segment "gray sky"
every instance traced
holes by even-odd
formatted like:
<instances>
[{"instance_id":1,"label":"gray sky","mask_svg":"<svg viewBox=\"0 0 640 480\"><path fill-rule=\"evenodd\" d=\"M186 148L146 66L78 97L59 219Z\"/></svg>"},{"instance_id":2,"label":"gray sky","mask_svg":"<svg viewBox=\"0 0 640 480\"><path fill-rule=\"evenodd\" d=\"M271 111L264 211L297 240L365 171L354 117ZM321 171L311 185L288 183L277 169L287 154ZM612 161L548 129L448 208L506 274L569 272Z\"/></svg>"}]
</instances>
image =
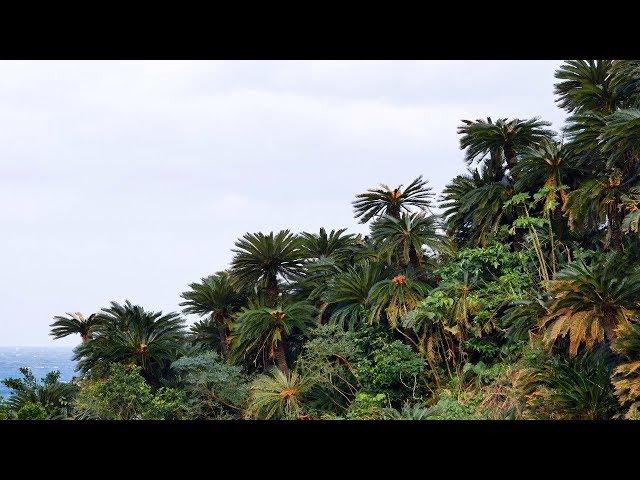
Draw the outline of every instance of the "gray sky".
<instances>
[{"instance_id":1,"label":"gray sky","mask_svg":"<svg viewBox=\"0 0 640 480\"><path fill-rule=\"evenodd\" d=\"M278 230L317 231L322 226L364 232L366 228L353 221L351 204L354 195L380 183L406 184L421 173L429 179L437 194L452 177L465 170L456 132L461 119L540 116L560 128L564 113L554 105L553 74L560 61L392 61L274 61L201 62L179 61L52 61L24 62L0 61L0 269L0 345L74 345L77 337L54 341L48 335L51 316L69 311L95 312L112 301L129 300L151 309L178 310L179 295L189 283L228 266L234 240L246 232Z\"/></svg>"}]
</instances>

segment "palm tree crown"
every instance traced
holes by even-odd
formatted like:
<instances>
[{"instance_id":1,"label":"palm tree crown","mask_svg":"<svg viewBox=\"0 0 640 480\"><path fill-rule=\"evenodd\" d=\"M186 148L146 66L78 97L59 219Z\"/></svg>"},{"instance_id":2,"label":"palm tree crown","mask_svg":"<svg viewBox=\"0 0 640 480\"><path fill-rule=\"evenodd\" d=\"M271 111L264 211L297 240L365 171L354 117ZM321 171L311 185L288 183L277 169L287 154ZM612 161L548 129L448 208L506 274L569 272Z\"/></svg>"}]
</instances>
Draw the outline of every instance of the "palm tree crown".
<instances>
[{"instance_id":1,"label":"palm tree crown","mask_svg":"<svg viewBox=\"0 0 640 480\"><path fill-rule=\"evenodd\" d=\"M571 60L566 62L555 72L555 77L558 81L554 87L554 92L558 97L557 102L560 107L571 113L582 113L586 111L597 111L610 114L615 108L617 103L616 91L612 83L611 60Z\"/></svg>"},{"instance_id":2,"label":"palm tree crown","mask_svg":"<svg viewBox=\"0 0 640 480\"><path fill-rule=\"evenodd\" d=\"M181 294L186 301L180 303L184 313L202 316L209 315L209 321L218 329L221 350L223 358L228 358L229 349L228 336L233 314L239 310L246 302L246 295L233 285L227 272L220 272L216 274L202 279L200 283L190 283L190 290ZM199 324L197 328L200 333L207 332L206 325Z\"/></svg>"},{"instance_id":3,"label":"palm tree crown","mask_svg":"<svg viewBox=\"0 0 640 480\"><path fill-rule=\"evenodd\" d=\"M87 342L91 336L92 330L97 323L97 319L95 314L90 315L87 319L81 312L76 312L74 313L67 313L66 316L55 316L54 321L50 326L52 327L50 335L57 339L76 334L80 334L83 344Z\"/></svg>"},{"instance_id":4,"label":"palm tree crown","mask_svg":"<svg viewBox=\"0 0 640 480\"><path fill-rule=\"evenodd\" d=\"M355 212L355 218L359 218L361 223L365 223L374 217L380 215L388 215L394 217L399 218L403 211L409 212L411 207L416 207L422 210L428 209L431 205L432 197L431 188L427 186L427 182L420 176L414 180L403 190L401 185L394 189L382 183L379 188L373 188L364 193L357 195L353 204Z\"/></svg>"},{"instance_id":5,"label":"palm tree crown","mask_svg":"<svg viewBox=\"0 0 640 480\"><path fill-rule=\"evenodd\" d=\"M415 269L422 267L424 254L423 247L427 245L433 252L441 249L442 243L437 230L437 220L435 216L427 216L417 213L410 214L404 213L400 219L385 215L372 224L371 228L373 240L381 242L381 251L386 254L389 259L394 258L398 259L399 266L404 267L411 265Z\"/></svg>"},{"instance_id":6,"label":"palm tree crown","mask_svg":"<svg viewBox=\"0 0 640 480\"><path fill-rule=\"evenodd\" d=\"M112 301L110 308L104 308L98 315L98 322L95 328L93 337L86 343L76 348L74 358L78 363L78 368L84 373L101 374L104 367L109 363L132 363L141 367L143 376L151 383L157 383L162 375L168 370L170 362L176 359L184 344L185 338L184 321L178 314L147 311L142 306L132 305L128 300L122 305Z\"/></svg>"},{"instance_id":7,"label":"palm tree crown","mask_svg":"<svg viewBox=\"0 0 640 480\"><path fill-rule=\"evenodd\" d=\"M344 234L346 227L338 230L332 230L329 234L322 226L318 234L305 232L300 234L301 240L301 248L307 258L314 259L322 259L331 258L339 261L343 261L348 252L348 247L354 244L354 234Z\"/></svg>"},{"instance_id":8,"label":"palm tree crown","mask_svg":"<svg viewBox=\"0 0 640 480\"><path fill-rule=\"evenodd\" d=\"M301 399L308 391L312 383L309 379L301 377L296 371L288 375L277 369L273 369L269 373L258 376L251 385L251 393L248 406L245 414L246 418L269 419L299 419L303 412Z\"/></svg>"},{"instance_id":9,"label":"palm tree crown","mask_svg":"<svg viewBox=\"0 0 640 480\"><path fill-rule=\"evenodd\" d=\"M237 316L237 320L233 327L234 347L237 356L255 355L253 363L256 363L258 358L262 355L263 365L267 365L268 361L275 362L280 370L285 374L289 373L287 357L287 337L295 331L305 333L314 322L313 317L315 311L314 307L304 302L298 302L287 305L275 307L260 307L242 310Z\"/></svg>"},{"instance_id":10,"label":"palm tree crown","mask_svg":"<svg viewBox=\"0 0 640 480\"><path fill-rule=\"evenodd\" d=\"M463 125L458 128L458 133L462 135L460 142L460 147L465 150L465 159L469 165L476 160L483 161L487 155L496 156L505 160L508 168L512 169L516 163L516 156L525 149L538 143L544 138L552 136L553 132L545 127L551 126L549 122L541 121L537 118L526 120L515 119L509 120L505 118L499 119L494 123L490 117L485 120L479 119L475 121L463 120Z\"/></svg>"},{"instance_id":11,"label":"palm tree crown","mask_svg":"<svg viewBox=\"0 0 640 480\"><path fill-rule=\"evenodd\" d=\"M329 287L322 298L327 303L330 313L330 322L343 326L347 325L351 329L365 321L368 316L367 298L372 287L385 278L383 266L375 263L366 262L350 267L330 280Z\"/></svg>"},{"instance_id":12,"label":"palm tree crown","mask_svg":"<svg viewBox=\"0 0 640 480\"><path fill-rule=\"evenodd\" d=\"M304 255L299 238L292 234L287 230L282 230L275 235L272 231L268 236L260 232L256 233L247 233L235 243L236 248L232 250L235 254L231 264L232 277L242 287L257 287L265 291L269 301L274 304L279 293L278 277L289 279L302 272Z\"/></svg>"},{"instance_id":13,"label":"palm tree crown","mask_svg":"<svg viewBox=\"0 0 640 480\"><path fill-rule=\"evenodd\" d=\"M611 253L594 259L588 263L583 260L577 260L558 273L551 287L552 300L548 313L542 320L542 325L547 327L545 338L548 343L553 343L560 337L568 335L570 340L569 351L572 355L576 354L580 345L584 343L588 350L606 338L613 341L617 325L626 323L638 309L638 298L640 298L640 269L631 266L619 255Z\"/></svg>"}]
</instances>

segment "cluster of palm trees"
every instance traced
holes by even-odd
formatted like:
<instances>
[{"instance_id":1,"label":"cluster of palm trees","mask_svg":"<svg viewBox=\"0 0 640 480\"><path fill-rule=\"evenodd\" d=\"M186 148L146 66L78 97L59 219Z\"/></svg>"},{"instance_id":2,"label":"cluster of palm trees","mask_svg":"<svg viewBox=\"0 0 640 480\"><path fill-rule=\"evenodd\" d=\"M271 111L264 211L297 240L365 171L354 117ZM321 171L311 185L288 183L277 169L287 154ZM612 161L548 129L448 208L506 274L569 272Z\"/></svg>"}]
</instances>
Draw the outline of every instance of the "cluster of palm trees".
<instances>
[{"instance_id":1,"label":"cluster of palm trees","mask_svg":"<svg viewBox=\"0 0 640 480\"><path fill-rule=\"evenodd\" d=\"M241 365L251 372L271 374L256 380L255 389L264 393L247 411L268 416L301 411L299 396L308 381L296 372L296 357L309 334L317 325L334 324L347 331L380 325L427 359L433 372L439 372L438 364L465 357L466 341L502 324L502 342L542 339L554 355L576 356L599 347L611 348L619 360L612 380L621 403L633 411L640 403L640 328L637 323L640 306L640 244L637 234L640 212L640 61L566 61L556 73L557 104L569 113L562 137L549 129L550 124L539 119L464 120L459 129L460 145L470 171L451 180L439 199L442 215L434 214L435 196L421 175L404 187L378 186L358 195L353 203L355 219L370 226L369 236L349 234L343 229L295 234L289 231L248 233L236 241L230 268L200 280L181 295L183 312L202 317L187 330L179 314L148 311L127 301L86 317L76 313L54 318L51 334L56 338L79 333L83 342L74 352L83 375L101 376L110 362L137 364L150 384L158 385L174 360L189 351L216 350L224 361ZM487 287L471 271L443 284L441 272L466 249L489 251L499 243L513 253L531 253L530 286L513 294L513 300L495 310L500 318L480 319L476 290Z\"/></svg>"}]
</instances>

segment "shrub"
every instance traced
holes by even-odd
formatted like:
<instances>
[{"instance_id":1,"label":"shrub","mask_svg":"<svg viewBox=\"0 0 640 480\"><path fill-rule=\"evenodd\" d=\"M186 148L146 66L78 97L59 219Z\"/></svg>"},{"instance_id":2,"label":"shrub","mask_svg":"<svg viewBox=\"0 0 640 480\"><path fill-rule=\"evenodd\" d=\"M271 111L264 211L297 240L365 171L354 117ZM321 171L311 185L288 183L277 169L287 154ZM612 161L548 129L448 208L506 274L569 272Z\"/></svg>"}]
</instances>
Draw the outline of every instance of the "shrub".
<instances>
[{"instance_id":1,"label":"shrub","mask_svg":"<svg viewBox=\"0 0 640 480\"><path fill-rule=\"evenodd\" d=\"M384 409L384 418L392 420L425 420L434 419L438 413L437 409L433 407L429 408L419 403L412 405L408 402L404 403L401 410L397 410L392 408L388 408Z\"/></svg>"},{"instance_id":2,"label":"shrub","mask_svg":"<svg viewBox=\"0 0 640 480\"><path fill-rule=\"evenodd\" d=\"M563 355L551 356L543 363L536 366L534 370L537 374L537 391L532 405L539 418L576 419L609 419L617 412L618 406L610 380L613 368L613 363L610 354L603 348L590 352L584 353L576 357L570 357Z\"/></svg>"},{"instance_id":3,"label":"shrub","mask_svg":"<svg viewBox=\"0 0 640 480\"><path fill-rule=\"evenodd\" d=\"M72 383L60 382L60 372L54 371L49 373L38 382L34 376L31 370L25 367L20 369L23 378L8 378L1 382L12 390L8 403L13 411L17 412L24 406L28 404L36 404L41 406L47 419L62 419L68 417L71 409L71 404L77 389ZM35 412L32 406L29 410Z\"/></svg>"},{"instance_id":4,"label":"shrub","mask_svg":"<svg viewBox=\"0 0 640 480\"><path fill-rule=\"evenodd\" d=\"M475 417L474 413L480 399L473 398L468 402L462 403L459 399L449 392L445 391L440 397L434 408L434 414L432 418L442 420L468 420L476 418Z\"/></svg>"},{"instance_id":5,"label":"shrub","mask_svg":"<svg viewBox=\"0 0 640 480\"><path fill-rule=\"evenodd\" d=\"M11 419L15 417L15 414L8 403L3 399L5 398L0 397L0 421L2 420L6 420Z\"/></svg>"},{"instance_id":6,"label":"shrub","mask_svg":"<svg viewBox=\"0 0 640 480\"><path fill-rule=\"evenodd\" d=\"M312 332L310 340L305 344L297 362L298 369L303 376L314 379L314 384L309 393L311 400L311 408L321 415L325 413L342 413L354 399L359 387L359 382L355 364L364 357L353 332L346 332L336 325L324 325L316 327Z\"/></svg>"},{"instance_id":7,"label":"shrub","mask_svg":"<svg viewBox=\"0 0 640 480\"><path fill-rule=\"evenodd\" d=\"M18 420L43 420L47 418L47 412L43 406L38 403L26 402L19 409L16 414Z\"/></svg>"},{"instance_id":8,"label":"shrub","mask_svg":"<svg viewBox=\"0 0 640 480\"><path fill-rule=\"evenodd\" d=\"M354 401L350 406L346 413L346 418L352 420L363 420L382 419L384 416L383 402L385 401L386 395L382 393L369 393L361 391L357 393Z\"/></svg>"},{"instance_id":9,"label":"shrub","mask_svg":"<svg viewBox=\"0 0 640 480\"><path fill-rule=\"evenodd\" d=\"M79 418L86 419L115 420L158 420L183 418L185 414L185 404L184 392L174 389L163 387L154 392L142 376L140 367L131 365L112 364L107 378L98 380L88 380L83 383L76 402L76 413Z\"/></svg>"},{"instance_id":10,"label":"shrub","mask_svg":"<svg viewBox=\"0 0 640 480\"><path fill-rule=\"evenodd\" d=\"M405 399L414 397L421 391L425 384L426 361L409 347L400 341L396 340L383 346L373 353L373 358L359 361L357 367L363 390L376 392L385 394L392 403L398 403Z\"/></svg>"},{"instance_id":11,"label":"shrub","mask_svg":"<svg viewBox=\"0 0 640 480\"><path fill-rule=\"evenodd\" d=\"M241 367L224 363L216 352L208 352L196 356L184 357L172 363L171 370L177 378L179 385L184 388L188 398L188 405L191 416L198 419L220 419L240 417L247 401L249 390L249 379L242 371Z\"/></svg>"}]
</instances>

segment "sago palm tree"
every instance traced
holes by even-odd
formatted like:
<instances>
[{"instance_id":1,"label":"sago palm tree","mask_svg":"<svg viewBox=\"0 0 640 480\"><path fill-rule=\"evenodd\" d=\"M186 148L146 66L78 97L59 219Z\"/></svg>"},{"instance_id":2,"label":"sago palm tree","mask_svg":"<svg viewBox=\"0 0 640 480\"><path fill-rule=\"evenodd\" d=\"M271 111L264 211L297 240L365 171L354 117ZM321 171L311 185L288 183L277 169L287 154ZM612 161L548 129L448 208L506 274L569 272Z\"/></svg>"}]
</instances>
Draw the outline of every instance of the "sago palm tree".
<instances>
[{"instance_id":1,"label":"sago palm tree","mask_svg":"<svg viewBox=\"0 0 640 480\"><path fill-rule=\"evenodd\" d=\"M640 160L640 109L626 109L619 110L607 117L605 126L602 131L602 151L607 159L607 167L611 168L615 167L628 174L636 173L637 164Z\"/></svg>"},{"instance_id":2,"label":"sago palm tree","mask_svg":"<svg viewBox=\"0 0 640 480\"><path fill-rule=\"evenodd\" d=\"M399 219L386 215L375 221L371 226L372 238L381 244L381 252L385 254L390 262L394 259L401 268L405 268L410 265L416 270L422 268L424 261L424 254L423 247L428 247L433 253L443 249L443 244L437 230L438 226L436 217L432 215L428 216L417 213L409 214L405 213Z\"/></svg>"},{"instance_id":3,"label":"sago palm tree","mask_svg":"<svg viewBox=\"0 0 640 480\"><path fill-rule=\"evenodd\" d=\"M566 240L568 227L566 218L563 213L563 208L567 202L568 196L567 190L577 182L582 172L580 168L572 162L566 148L560 143L552 139L543 139L539 145L526 149L514 169L517 180L514 185L515 189L520 192L530 192L542 205L542 215L550 221L549 237L553 236L554 230L559 241Z\"/></svg>"},{"instance_id":4,"label":"sago palm tree","mask_svg":"<svg viewBox=\"0 0 640 480\"><path fill-rule=\"evenodd\" d=\"M595 111L607 114L612 112L616 108L618 100L615 87L612 81L612 60L570 60L563 63L561 67L555 72L555 77L558 81L554 86L554 93L559 97L556 101L560 107L571 113L579 113L587 111Z\"/></svg>"},{"instance_id":5,"label":"sago palm tree","mask_svg":"<svg viewBox=\"0 0 640 480\"><path fill-rule=\"evenodd\" d=\"M268 302L275 306L280 290L277 278L290 279L296 275L302 273L304 254L300 244L300 239L285 229L275 234L271 232L267 235L260 232L256 233L247 233L234 244L236 248L231 250L236 254L231 263L231 276L240 287L247 288L257 287L265 293Z\"/></svg>"},{"instance_id":6,"label":"sago palm tree","mask_svg":"<svg viewBox=\"0 0 640 480\"><path fill-rule=\"evenodd\" d=\"M619 403L626 408L626 418L637 418L638 412L638 408L640 408L640 325L637 323L629 323L620 326L616 340L612 345L612 350L624 359L614 370L613 375L613 384Z\"/></svg>"},{"instance_id":7,"label":"sago palm tree","mask_svg":"<svg viewBox=\"0 0 640 480\"><path fill-rule=\"evenodd\" d=\"M627 323L638 310L638 300L640 296L640 269L629 264L619 255L611 253L599 256L589 262L580 259L575 261L560 271L552 282L550 291L552 299L548 309L548 314L543 317L541 325L546 328L545 339L547 343L551 344L561 337L569 335L569 354L575 357L581 344L585 345L588 350L606 339L610 341L615 339L618 325Z\"/></svg>"},{"instance_id":8,"label":"sago palm tree","mask_svg":"<svg viewBox=\"0 0 640 480\"><path fill-rule=\"evenodd\" d=\"M611 70L612 82L616 90L616 94L620 101L622 108L640 108L640 60L613 60Z\"/></svg>"},{"instance_id":9,"label":"sago palm tree","mask_svg":"<svg viewBox=\"0 0 640 480\"><path fill-rule=\"evenodd\" d=\"M293 420L303 418L303 400L312 385L310 380L302 377L296 372L286 374L276 368L269 372L258 376L251 384L249 401L245 414L245 418L261 419L266 420L270 419Z\"/></svg>"},{"instance_id":10,"label":"sago palm tree","mask_svg":"<svg viewBox=\"0 0 640 480\"><path fill-rule=\"evenodd\" d=\"M181 297L186 300L179 305L183 307L183 312L187 314L196 314L200 316L208 316L211 323L217 327L220 342L221 354L225 361L229 356L229 334L233 316L246 302L246 296L237 286L233 285L227 272L219 272L213 275L202 279L200 283L190 283L190 290L182 293ZM203 333L207 330L202 323L199 328Z\"/></svg>"},{"instance_id":11,"label":"sago palm tree","mask_svg":"<svg viewBox=\"0 0 640 480\"><path fill-rule=\"evenodd\" d=\"M274 363L285 375L289 375L287 338L294 333L305 333L314 323L315 307L304 302L297 302L288 305L273 307L261 307L249 309L244 309L239 313L233 326L233 352L235 358L244 357L249 358L253 357L254 365L260 357L265 367L270 363Z\"/></svg>"},{"instance_id":12,"label":"sago palm tree","mask_svg":"<svg viewBox=\"0 0 640 480\"><path fill-rule=\"evenodd\" d=\"M392 408L387 408L383 409L385 419L394 420L409 420L413 421L424 420L431 420L437 417L439 410L434 407L427 407L418 403L412 405L407 402L405 402L400 410Z\"/></svg>"},{"instance_id":13,"label":"sago palm tree","mask_svg":"<svg viewBox=\"0 0 640 480\"><path fill-rule=\"evenodd\" d=\"M93 337L86 343L76 348L74 358L78 363L78 369L86 374L90 372L95 375L101 375L110 363L136 364L142 368L141 373L150 384L157 385L160 379L168 370L170 363L178 357L185 344L184 320L177 314L147 311L143 307L131 304L128 300L122 305L112 301L110 308L104 308L98 315L98 322L94 330Z\"/></svg>"},{"instance_id":14,"label":"sago palm tree","mask_svg":"<svg viewBox=\"0 0 640 480\"><path fill-rule=\"evenodd\" d=\"M543 410L549 413L544 416L556 419L577 420L603 420L610 419L617 406L610 380L613 365L609 353L601 348L590 352L585 352L576 357L568 357L561 355L552 356L548 361L538 367L538 401L543 404Z\"/></svg>"},{"instance_id":15,"label":"sago palm tree","mask_svg":"<svg viewBox=\"0 0 640 480\"><path fill-rule=\"evenodd\" d=\"M509 120L505 118L499 119L494 123L490 117L485 120L479 119L474 121L462 120L463 124L458 129L458 133L462 135L460 142L461 149L465 150L465 160L469 164L475 161L482 161L488 156L502 158L506 163L507 168L511 171L515 167L518 155L528 148L537 144L544 139L552 136L553 132L545 127L551 126L549 122L541 121L537 118L526 120L515 119Z\"/></svg>"},{"instance_id":16,"label":"sago palm tree","mask_svg":"<svg viewBox=\"0 0 640 480\"><path fill-rule=\"evenodd\" d=\"M377 263L364 262L365 263L350 267L333 277L330 281L328 288L322 298L327 304L327 308L330 312L330 322L353 329L356 325L364 322L368 316L367 302L371 288L385 278L385 268Z\"/></svg>"},{"instance_id":17,"label":"sago palm tree","mask_svg":"<svg viewBox=\"0 0 640 480\"><path fill-rule=\"evenodd\" d=\"M189 328L187 335L187 339L194 348L199 351L203 351L212 350L217 352L222 350L222 345L221 330L219 325L209 317L195 321ZM228 336L226 341L230 341L230 336Z\"/></svg>"},{"instance_id":18,"label":"sago palm tree","mask_svg":"<svg viewBox=\"0 0 640 480\"><path fill-rule=\"evenodd\" d=\"M560 207L566 199L566 192L560 189L576 173L567 156L567 152L560 143L550 139L543 139L539 144L525 150L514 170L517 174L518 179L515 183L516 190L520 192L536 192L542 188L549 188L553 195L552 198Z\"/></svg>"},{"instance_id":19,"label":"sago palm tree","mask_svg":"<svg viewBox=\"0 0 640 480\"><path fill-rule=\"evenodd\" d=\"M635 66L632 62L626 65L606 60L575 60L566 62L555 74L559 81L555 86L559 104L572 114L567 120L566 131L568 135L567 149L572 163L582 165L591 175L570 194L567 207L571 227L576 227L576 217L583 224L594 229L593 225L607 225L607 243L619 252L622 248L623 195L638 182L638 143L636 138L638 131L637 117L632 110L619 110L620 108L634 106L635 84L632 77L626 77L630 82L623 79L619 72L633 72Z\"/></svg>"},{"instance_id":20,"label":"sago palm tree","mask_svg":"<svg viewBox=\"0 0 640 480\"><path fill-rule=\"evenodd\" d=\"M505 203L514 195L515 191L511 181L505 176L500 181L495 180L489 168L485 166L480 172L476 171L470 174L457 176L444 188L441 199L446 230L458 243L484 246L488 244L491 238L497 234L501 227L510 225L515 218L510 210L504 208Z\"/></svg>"},{"instance_id":21,"label":"sago palm tree","mask_svg":"<svg viewBox=\"0 0 640 480\"><path fill-rule=\"evenodd\" d=\"M401 318L416 307L419 302L428 292L428 287L424 284L404 274L399 274L390 279L385 279L375 284L371 289L368 296L367 302L370 306L369 319L370 323L377 323L384 317L391 328L396 329Z\"/></svg>"},{"instance_id":22,"label":"sago palm tree","mask_svg":"<svg viewBox=\"0 0 640 480\"><path fill-rule=\"evenodd\" d=\"M66 313L66 316L55 316L54 321L51 325L51 330L50 335L57 339L65 337L70 335L77 334L81 335L82 343L86 343L91 337L92 330L97 323L97 318L95 314L91 314L89 317L85 317L82 313L78 312Z\"/></svg>"},{"instance_id":23,"label":"sago palm tree","mask_svg":"<svg viewBox=\"0 0 640 480\"><path fill-rule=\"evenodd\" d=\"M329 234L322 226L318 234L305 232L300 234L301 242L301 248L306 258L318 260L330 258L338 262L343 262L348 252L348 248L353 244L354 238L354 234L344 234L346 228L335 230L331 230Z\"/></svg>"},{"instance_id":24,"label":"sago palm tree","mask_svg":"<svg viewBox=\"0 0 640 480\"><path fill-rule=\"evenodd\" d=\"M400 218L402 212L410 212L412 206L422 210L428 209L431 205L433 195L426 181L420 175L410 183L406 188L402 189L402 184L394 189L382 183L378 188L373 188L364 193L356 195L356 199L353 203L355 214L355 218L359 218L361 223L366 223L375 216L388 215L396 218Z\"/></svg>"},{"instance_id":25,"label":"sago palm tree","mask_svg":"<svg viewBox=\"0 0 640 480\"><path fill-rule=\"evenodd\" d=\"M569 193L565 206L567 213L569 228L574 229L583 229L589 232L597 232L602 225L606 225L607 231L605 242L618 251L622 250L624 213L623 208L626 188L622 183L622 173L613 171L609 174L596 176L582 182L579 187Z\"/></svg>"}]
</instances>

